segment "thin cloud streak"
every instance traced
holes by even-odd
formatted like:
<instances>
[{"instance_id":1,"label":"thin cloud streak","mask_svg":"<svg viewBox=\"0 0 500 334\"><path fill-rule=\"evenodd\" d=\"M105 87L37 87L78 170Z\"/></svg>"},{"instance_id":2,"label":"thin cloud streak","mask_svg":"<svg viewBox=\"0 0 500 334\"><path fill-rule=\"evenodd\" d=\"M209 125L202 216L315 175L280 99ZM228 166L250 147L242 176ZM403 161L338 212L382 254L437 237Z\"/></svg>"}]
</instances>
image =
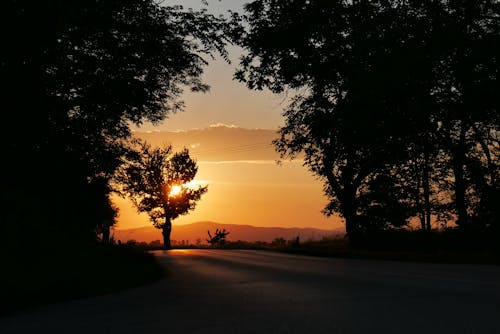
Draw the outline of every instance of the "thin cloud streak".
<instances>
[{"instance_id":1,"label":"thin cloud streak","mask_svg":"<svg viewBox=\"0 0 500 334\"><path fill-rule=\"evenodd\" d=\"M221 161L198 161L197 163L200 165L218 165L241 164L245 164L268 165L274 165L279 166L285 164L298 164L302 165L303 164L303 160L288 160L284 161L270 160L225 160Z\"/></svg>"}]
</instances>

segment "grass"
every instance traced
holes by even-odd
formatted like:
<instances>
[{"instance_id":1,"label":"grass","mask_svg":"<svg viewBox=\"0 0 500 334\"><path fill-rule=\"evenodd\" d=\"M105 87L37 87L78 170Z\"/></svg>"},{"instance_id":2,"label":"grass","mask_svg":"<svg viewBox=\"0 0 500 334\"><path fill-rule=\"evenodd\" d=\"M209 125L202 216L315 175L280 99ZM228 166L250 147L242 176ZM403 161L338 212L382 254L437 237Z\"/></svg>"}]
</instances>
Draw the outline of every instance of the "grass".
<instances>
[{"instance_id":1,"label":"grass","mask_svg":"<svg viewBox=\"0 0 500 334\"><path fill-rule=\"evenodd\" d=\"M31 251L4 251L1 257L3 274L0 280L0 314L7 314L35 307L39 305L72 299L82 298L106 294L144 284L161 278L164 274L162 269L156 262L153 256L139 249L125 247L96 245L91 247L72 249L39 249Z\"/></svg>"},{"instance_id":2,"label":"grass","mask_svg":"<svg viewBox=\"0 0 500 334\"><path fill-rule=\"evenodd\" d=\"M294 240L286 240L279 238L272 242L260 242L230 241L212 248L226 249L270 250L292 254L312 256L363 259L373 259L446 263L491 264L500 264L500 244L498 235L480 231L463 233L457 230L428 232L400 230L398 231L380 231L369 234L351 242L345 238L325 238L314 241L302 241L298 243ZM178 248L207 248L188 245Z\"/></svg>"},{"instance_id":3,"label":"grass","mask_svg":"<svg viewBox=\"0 0 500 334\"><path fill-rule=\"evenodd\" d=\"M312 256L345 258L358 259L374 259L387 260L408 261L425 262L448 263L487 264L500 264L500 257L498 253L490 251L479 251L435 250L398 250L376 249L365 249L346 246L342 247L335 246L329 247L324 243L308 242L298 246L280 249L279 251L292 254Z\"/></svg>"},{"instance_id":4,"label":"grass","mask_svg":"<svg viewBox=\"0 0 500 334\"><path fill-rule=\"evenodd\" d=\"M350 242L346 239L332 239L326 238L319 241L309 241L285 247L279 251L295 254L314 256L368 259L374 259L447 263L494 264L500 264L500 251L497 241L497 236L470 233L466 234L461 234L454 231L423 233L419 231L380 231Z\"/></svg>"}]
</instances>

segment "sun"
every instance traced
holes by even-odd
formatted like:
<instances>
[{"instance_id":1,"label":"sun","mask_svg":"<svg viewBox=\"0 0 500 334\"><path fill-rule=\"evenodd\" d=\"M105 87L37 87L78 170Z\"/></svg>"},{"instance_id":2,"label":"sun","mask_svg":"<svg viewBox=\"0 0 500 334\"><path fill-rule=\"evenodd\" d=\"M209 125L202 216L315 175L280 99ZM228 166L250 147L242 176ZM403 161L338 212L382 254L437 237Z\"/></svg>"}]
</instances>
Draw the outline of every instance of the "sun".
<instances>
[{"instance_id":1,"label":"sun","mask_svg":"<svg viewBox=\"0 0 500 334\"><path fill-rule=\"evenodd\" d=\"M176 197L180 195L185 191L188 189L195 189L208 183L208 181L204 180L193 180L189 182L179 185L176 184L171 186L171 189L168 195L170 197Z\"/></svg>"},{"instance_id":2,"label":"sun","mask_svg":"<svg viewBox=\"0 0 500 334\"><path fill-rule=\"evenodd\" d=\"M182 191L182 187L178 185L174 185L174 187L173 185L169 194L170 197L174 197L179 195Z\"/></svg>"}]
</instances>

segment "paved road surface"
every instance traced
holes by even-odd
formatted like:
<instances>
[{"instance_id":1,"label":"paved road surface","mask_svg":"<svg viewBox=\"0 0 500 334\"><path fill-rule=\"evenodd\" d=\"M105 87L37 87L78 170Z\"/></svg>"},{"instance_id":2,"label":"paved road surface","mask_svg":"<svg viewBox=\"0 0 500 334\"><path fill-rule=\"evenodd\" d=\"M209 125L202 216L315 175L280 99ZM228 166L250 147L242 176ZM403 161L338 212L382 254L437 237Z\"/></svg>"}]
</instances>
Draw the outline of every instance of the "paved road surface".
<instances>
[{"instance_id":1,"label":"paved road surface","mask_svg":"<svg viewBox=\"0 0 500 334\"><path fill-rule=\"evenodd\" d=\"M153 284L110 295L46 306L26 314L0 319L0 333L63 333L67 334L88 333L182 333L374 333L500 333L500 266L453 265L317 258L253 251L179 250L167 252L156 252L158 259L169 270L166 278Z\"/></svg>"}]
</instances>

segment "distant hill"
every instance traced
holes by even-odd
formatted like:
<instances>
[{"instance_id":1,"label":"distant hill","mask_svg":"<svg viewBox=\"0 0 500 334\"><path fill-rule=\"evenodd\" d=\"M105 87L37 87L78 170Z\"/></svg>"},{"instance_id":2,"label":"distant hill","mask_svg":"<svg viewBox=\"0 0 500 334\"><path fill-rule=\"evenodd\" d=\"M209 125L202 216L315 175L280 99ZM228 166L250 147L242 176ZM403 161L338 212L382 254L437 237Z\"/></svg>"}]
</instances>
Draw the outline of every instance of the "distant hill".
<instances>
[{"instance_id":1,"label":"distant hill","mask_svg":"<svg viewBox=\"0 0 500 334\"><path fill-rule=\"evenodd\" d=\"M277 238L283 238L287 240L291 240L299 236L301 240L317 240L323 237L343 235L343 229L326 230L311 228L290 228L268 227L259 227L248 225L226 224L221 224L214 222L197 222L197 223L175 226L173 227L171 239L177 241L188 240L189 243L195 243L197 239L201 239L202 243L206 243L208 229L213 233L217 228L221 229L224 228L231 233L227 236L227 240L232 241L240 240L253 242L254 241L263 241L270 242ZM115 230L114 234L115 240L120 240L123 242L133 239L140 242L142 241L149 242L162 239L161 231L151 226L138 228L119 230Z\"/></svg>"}]
</instances>

